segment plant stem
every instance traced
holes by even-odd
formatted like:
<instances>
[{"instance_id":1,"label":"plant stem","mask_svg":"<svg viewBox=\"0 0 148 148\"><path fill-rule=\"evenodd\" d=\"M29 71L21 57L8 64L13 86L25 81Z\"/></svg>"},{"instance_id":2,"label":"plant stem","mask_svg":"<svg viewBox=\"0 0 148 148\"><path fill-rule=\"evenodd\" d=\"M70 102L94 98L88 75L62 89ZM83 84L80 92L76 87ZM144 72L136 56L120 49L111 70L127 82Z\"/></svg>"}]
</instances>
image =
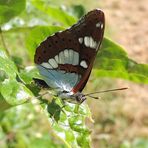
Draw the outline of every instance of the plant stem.
<instances>
[{"instance_id":1,"label":"plant stem","mask_svg":"<svg viewBox=\"0 0 148 148\"><path fill-rule=\"evenodd\" d=\"M0 29L0 34L2 43L7 55L9 56L9 54L10 56L9 51L6 45L3 34L1 28Z\"/></svg>"}]
</instances>

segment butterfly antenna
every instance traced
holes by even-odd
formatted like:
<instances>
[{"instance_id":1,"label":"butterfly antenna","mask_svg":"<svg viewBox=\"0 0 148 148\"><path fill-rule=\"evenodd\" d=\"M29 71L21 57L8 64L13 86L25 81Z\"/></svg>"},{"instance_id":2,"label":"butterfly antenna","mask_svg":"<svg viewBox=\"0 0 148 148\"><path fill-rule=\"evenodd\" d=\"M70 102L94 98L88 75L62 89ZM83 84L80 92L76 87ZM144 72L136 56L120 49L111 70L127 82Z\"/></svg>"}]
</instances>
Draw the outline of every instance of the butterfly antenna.
<instances>
[{"instance_id":1,"label":"butterfly antenna","mask_svg":"<svg viewBox=\"0 0 148 148\"><path fill-rule=\"evenodd\" d=\"M122 88L112 89L101 91L91 93L87 94L85 94L85 96L89 96L93 98L94 97L89 95L94 95L95 94L107 92L118 91L128 89L128 87L124 87Z\"/></svg>"},{"instance_id":2,"label":"butterfly antenna","mask_svg":"<svg viewBox=\"0 0 148 148\"><path fill-rule=\"evenodd\" d=\"M96 99L100 99L100 97L90 96L92 95L86 95L89 96L91 98Z\"/></svg>"}]
</instances>

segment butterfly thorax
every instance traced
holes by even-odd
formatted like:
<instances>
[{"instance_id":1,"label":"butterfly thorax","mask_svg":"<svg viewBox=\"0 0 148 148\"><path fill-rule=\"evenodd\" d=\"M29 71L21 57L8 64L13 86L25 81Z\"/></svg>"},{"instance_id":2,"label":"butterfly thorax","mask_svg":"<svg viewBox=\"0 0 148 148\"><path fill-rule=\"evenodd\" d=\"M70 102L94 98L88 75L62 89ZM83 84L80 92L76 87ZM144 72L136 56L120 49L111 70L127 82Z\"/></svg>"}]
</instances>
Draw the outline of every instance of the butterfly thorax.
<instances>
[{"instance_id":1,"label":"butterfly thorax","mask_svg":"<svg viewBox=\"0 0 148 148\"><path fill-rule=\"evenodd\" d=\"M60 92L57 94L59 98L60 97L63 101L65 100L71 103L80 104L84 101L86 100L86 99L85 95L80 92L75 93L64 91L62 92Z\"/></svg>"}]
</instances>

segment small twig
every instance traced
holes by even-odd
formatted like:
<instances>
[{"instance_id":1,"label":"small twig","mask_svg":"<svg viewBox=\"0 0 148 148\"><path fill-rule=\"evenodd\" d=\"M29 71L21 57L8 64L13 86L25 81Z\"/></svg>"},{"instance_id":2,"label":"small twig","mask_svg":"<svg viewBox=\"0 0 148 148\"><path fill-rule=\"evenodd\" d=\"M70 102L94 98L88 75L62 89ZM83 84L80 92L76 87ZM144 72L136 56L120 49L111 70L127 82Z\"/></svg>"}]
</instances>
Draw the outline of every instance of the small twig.
<instances>
[{"instance_id":1,"label":"small twig","mask_svg":"<svg viewBox=\"0 0 148 148\"><path fill-rule=\"evenodd\" d=\"M0 29L0 34L2 43L7 55L9 56L10 55L7 47L5 42L3 34L1 28Z\"/></svg>"}]
</instances>

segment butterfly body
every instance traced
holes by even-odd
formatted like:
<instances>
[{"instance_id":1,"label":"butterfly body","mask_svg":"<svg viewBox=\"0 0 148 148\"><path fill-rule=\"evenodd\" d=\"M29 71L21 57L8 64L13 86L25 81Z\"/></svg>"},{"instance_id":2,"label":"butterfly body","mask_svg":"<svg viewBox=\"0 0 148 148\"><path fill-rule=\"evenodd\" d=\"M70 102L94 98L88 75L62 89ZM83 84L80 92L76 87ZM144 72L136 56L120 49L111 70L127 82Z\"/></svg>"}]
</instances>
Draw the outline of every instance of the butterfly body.
<instances>
[{"instance_id":1,"label":"butterfly body","mask_svg":"<svg viewBox=\"0 0 148 148\"><path fill-rule=\"evenodd\" d=\"M34 60L39 70L39 71L47 85L57 91L57 95L63 99L70 100L70 102L75 102L82 103L86 98L81 92L85 86L90 75L95 57L101 44L103 38L104 30L105 23L104 14L101 10L96 9L89 12L79 20L77 24L74 25L70 28L64 31L56 33L52 36L50 36L45 40L37 47Z\"/></svg>"}]
</instances>

